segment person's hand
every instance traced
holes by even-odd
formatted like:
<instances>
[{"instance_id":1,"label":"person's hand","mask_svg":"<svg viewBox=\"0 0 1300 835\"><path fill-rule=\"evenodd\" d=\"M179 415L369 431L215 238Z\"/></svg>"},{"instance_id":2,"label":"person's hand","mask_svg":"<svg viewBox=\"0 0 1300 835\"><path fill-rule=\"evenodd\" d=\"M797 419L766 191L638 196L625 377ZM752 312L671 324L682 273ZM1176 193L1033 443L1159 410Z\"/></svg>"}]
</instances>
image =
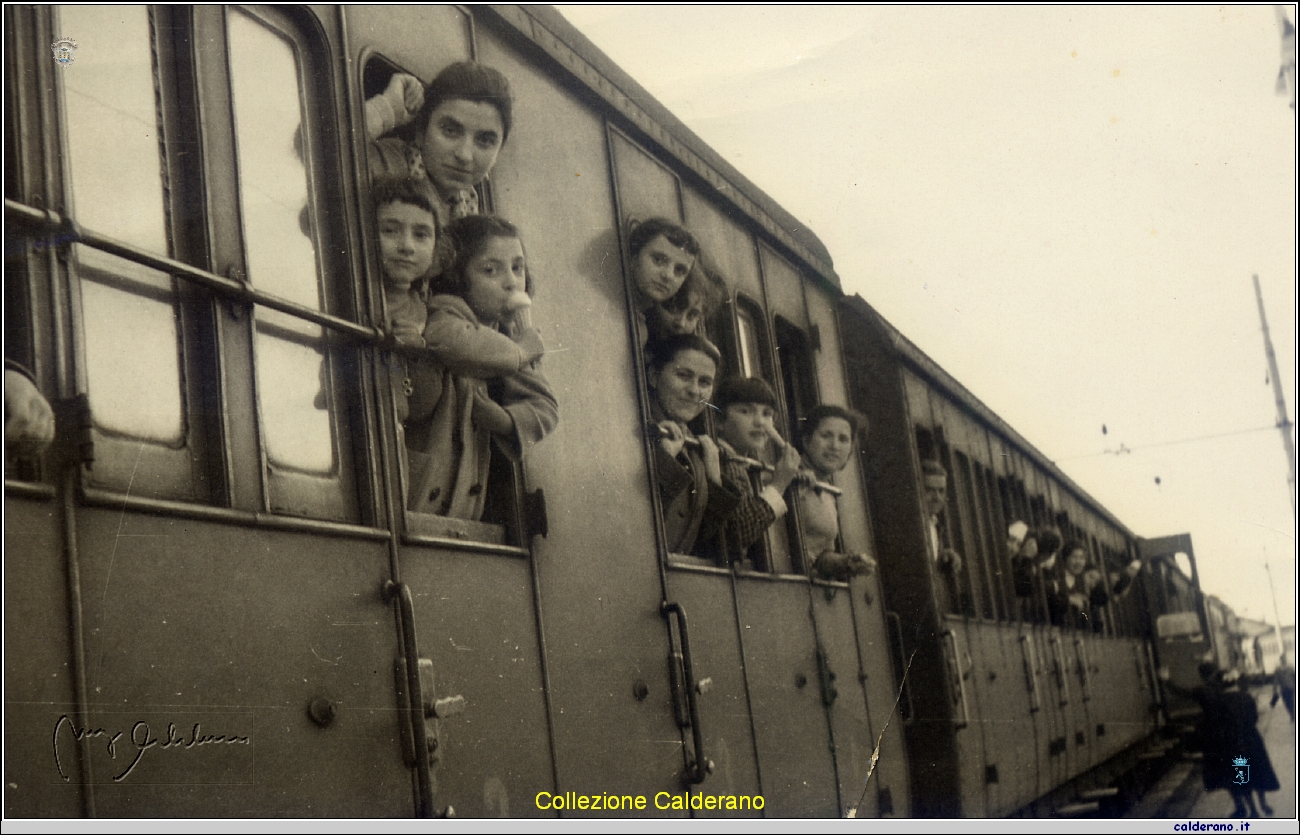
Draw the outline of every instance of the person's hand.
<instances>
[{"instance_id":1,"label":"person's hand","mask_svg":"<svg viewBox=\"0 0 1300 835\"><path fill-rule=\"evenodd\" d=\"M1135 578L1140 573L1142 566L1142 561L1139 559L1134 559L1127 567L1126 572L1130 578Z\"/></svg>"},{"instance_id":2,"label":"person's hand","mask_svg":"<svg viewBox=\"0 0 1300 835\"><path fill-rule=\"evenodd\" d=\"M398 73L393 76L382 95L392 109L396 120L396 127L400 127L410 122L420 110L424 101L424 86L415 76L404 73Z\"/></svg>"},{"instance_id":3,"label":"person's hand","mask_svg":"<svg viewBox=\"0 0 1300 835\"><path fill-rule=\"evenodd\" d=\"M1169 681L1171 677L1171 673L1168 666L1163 666L1158 669L1157 674L1158 679L1163 682Z\"/></svg>"},{"instance_id":4,"label":"person's hand","mask_svg":"<svg viewBox=\"0 0 1300 835\"><path fill-rule=\"evenodd\" d=\"M525 356L523 365L527 366L541 358L545 351L539 332L534 328L529 327L521 330L516 339L517 344L521 347Z\"/></svg>"},{"instance_id":5,"label":"person's hand","mask_svg":"<svg viewBox=\"0 0 1300 835\"><path fill-rule=\"evenodd\" d=\"M514 429L514 423L512 418L506 410L490 398L484 390L476 389L474 393L473 419L474 423L494 434L503 435L511 434Z\"/></svg>"},{"instance_id":6,"label":"person's hand","mask_svg":"<svg viewBox=\"0 0 1300 835\"><path fill-rule=\"evenodd\" d=\"M1083 579L1085 586L1090 589L1100 583L1102 579L1100 571L1096 569L1089 569L1083 573Z\"/></svg>"},{"instance_id":7,"label":"person's hand","mask_svg":"<svg viewBox=\"0 0 1300 835\"><path fill-rule=\"evenodd\" d=\"M6 370L4 375L5 387L5 440L8 450L15 454L25 456L38 455L44 452L53 439L55 431L54 415L50 405L29 378L17 371Z\"/></svg>"},{"instance_id":8,"label":"person's hand","mask_svg":"<svg viewBox=\"0 0 1300 835\"><path fill-rule=\"evenodd\" d=\"M941 553L939 561L940 566L951 571L955 574L960 573L963 564L961 556L954 550L950 548L945 548Z\"/></svg>"},{"instance_id":9,"label":"person's hand","mask_svg":"<svg viewBox=\"0 0 1300 835\"><path fill-rule=\"evenodd\" d=\"M852 574L866 577L870 577L875 573L877 566L876 560L865 553L851 554L849 564Z\"/></svg>"},{"instance_id":10,"label":"person's hand","mask_svg":"<svg viewBox=\"0 0 1300 835\"><path fill-rule=\"evenodd\" d=\"M701 454L704 463L706 475L709 481L718 485L722 484L720 454L719 449L713 439L707 436L701 436L699 439L701 447Z\"/></svg>"},{"instance_id":11,"label":"person's hand","mask_svg":"<svg viewBox=\"0 0 1300 835\"><path fill-rule=\"evenodd\" d=\"M1087 607L1087 598L1085 595L1078 593L1072 593L1068 595L1068 599L1071 605L1078 611L1084 611Z\"/></svg>"},{"instance_id":12,"label":"person's hand","mask_svg":"<svg viewBox=\"0 0 1300 835\"><path fill-rule=\"evenodd\" d=\"M676 458L682 451L685 441L685 434L683 428L674 421L666 420L657 424L660 431L659 446L671 457Z\"/></svg>"},{"instance_id":13,"label":"person's hand","mask_svg":"<svg viewBox=\"0 0 1300 835\"><path fill-rule=\"evenodd\" d=\"M777 445L778 456L774 469L771 485L780 493L784 493L794 479L798 476L801 463L800 455L793 445L784 442L773 429L773 443Z\"/></svg>"}]
</instances>

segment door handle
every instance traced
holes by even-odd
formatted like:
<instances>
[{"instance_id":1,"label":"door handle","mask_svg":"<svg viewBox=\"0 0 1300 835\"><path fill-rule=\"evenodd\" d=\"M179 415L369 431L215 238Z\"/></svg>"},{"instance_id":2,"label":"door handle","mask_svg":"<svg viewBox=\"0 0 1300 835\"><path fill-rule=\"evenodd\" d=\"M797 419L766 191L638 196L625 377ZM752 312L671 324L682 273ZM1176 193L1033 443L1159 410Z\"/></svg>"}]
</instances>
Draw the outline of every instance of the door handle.
<instances>
[{"instance_id":1,"label":"door handle","mask_svg":"<svg viewBox=\"0 0 1300 835\"><path fill-rule=\"evenodd\" d=\"M1060 705L1068 705L1069 699L1068 678L1066 674L1063 651L1059 634L1053 634L1050 639L1052 644L1055 658L1055 675L1061 692Z\"/></svg>"},{"instance_id":2,"label":"door handle","mask_svg":"<svg viewBox=\"0 0 1300 835\"><path fill-rule=\"evenodd\" d=\"M910 723L914 715L914 708L909 683L904 679L907 668L907 659L905 655L904 643L900 617L896 612L886 611L886 617L894 633L898 676L902 681L901 687L905 698L903 705L902 717L904 724Z\"/></svg>"},{"instance_id":3,"label":"door handle","mask_svg":"<svg viewBox=\"0 0 1300 835\"><path fill-rule=\"evenodd\" d=\"M948 630L943 633L943 638L947 640L951 654L951 667L957 687L961 709L961 721L955 724L958 729L967 727L969 723L969 715L966 692L964 684L964 678L961 668L955 631Z\"/></svg>"},{"instance_id":4,"label":"door handle","mask_svg":"<svg viewBox=\"0 0 1300 835\"><path fill-rule=\"evenodd\" d=\"M1086 643L1084 639L1080 636L1075 636L1075 642L1076 656L1079 666L1079 674L1081 682L1082 696L1085 702L1091 700L1090 672L1088 668L1088 657Z\"/></svg>"},{"instance_id":5,"label":"door handle","mask_svg":"<svg viewBox=\"0 0 1300 835\"><path fill-rule=\"evenodd\" d=\"M672 617L676 619L681 650L680 654L674 653L674 688L679 694L684 695L688 723L691 728L694 747L694 758L688 762L683 778L687 785L701 784L714 769L714 763L706 758L697 697L711 686L711 678L698 682L694 674L686 614L681 604L664 602L661 606L661 612L665 618ZM682 676L679 680L675 671L679 655ZM678 720L680 725L683 717L679 715Z\"/></svg>"},{"instance_id":6,"label":"door handle","mask_svg":"<svg viewBox=\"0 0 1300 835\"><path fill-rule=\"evenodd\" d=\"M1034 644L1031 635L1021 634L1020 639L1022 654L1030 700L1030 712L1037 712L1041 707L1041 701L1037 681L1037 660L1035 656Z\"/></svg>"},{"instance_id":7,"label":"door handle","mask_svg":"<svg viewBox=\"0 0 1300 835\"><path fill-rule=\"evenodd\" d=\"M418 817L455 817L455 812L451 805L440 811L435 808L433 795L432 764L439 759L439 720L463 712L466 702L461 695L436 700L432 659L419 657L412 592L407 584L390 581L384 583L381 589L385 602L397 601L402 621L403 654L395 664L395 676L399 694L399 705L404 704L406 720L401 730L402 743L408 766L413 765L417 771L418 800L416 813Z\"/></svg>"}]
</instances>

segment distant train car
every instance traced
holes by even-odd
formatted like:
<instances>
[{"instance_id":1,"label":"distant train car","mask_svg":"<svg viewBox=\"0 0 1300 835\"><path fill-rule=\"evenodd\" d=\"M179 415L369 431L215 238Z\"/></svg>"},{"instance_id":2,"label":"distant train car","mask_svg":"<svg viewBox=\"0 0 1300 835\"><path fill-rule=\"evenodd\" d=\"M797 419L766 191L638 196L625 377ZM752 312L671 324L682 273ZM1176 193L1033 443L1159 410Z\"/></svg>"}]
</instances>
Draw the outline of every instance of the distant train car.
<instances>
[{"instance_id":1,"label":"distant train car","mask_svg":"<svg viewBox=\"0 0 1300 835\"><path fill-rule=\"evenodd\" d=\"M1138 555L1139 539L859 299L845 299L824 245L713 151L548 7L6 6L6 358L22 363L57 410L59 439L43 460L5 459L5 813L12 817L131 816L1000 816L1020 810L1153 731L1157 695L1150 641L1158 615L1175 611L1146 571L1126 594L1109 584ZM377 230L371 216L366 104L402 72L428 83L447 65L470 58L503 71L514 91L513 121L475 207L519 225L536 294L531 316L547 347L544 370L560 407L559 425L520 462L493 455L478 520L412 510L397 414L403 357L386 331ZM653 216L684 224L702 243L701 266L725 285L725 299L700 330L722 349L722 373L761 377L777 392L777 427L790 438L817 404L854 404L871 422L860 452L836 478L840 551L876 557L877 574L830 581L816 573L797 505L757 543L754 558L729 563L671 551L655 474L647 359L631 276L630 229ZM1111 595L1082 630L1053 626L1016 590L1003 539L1015 519L1079 540ZM923 509L926 461L942 465L949 487L938 527ZM946 575L929 554L939 545L962 558Z\"/></svg>"},{"instance_id":2,"label":"distant train car","mask_svg":"<svg viewBox=\"0 0 1300 835\"><path fill-rule=\"evenodd\" d=\"M1154 731L1156 694L1144 590L1136 586L1121 594L1109 585L1137 555L1138 538L858 297L842 301L840 313L853 404L870 418L873 433L862 453L882 578L898 656L910 662L907 732L916 815L987 816L1010 814ZM1112 594L1085 629L1065 628L1047 623L1041 586L1029 597L1018 595L1006 543L1008 528L1015 521L1057 528L1065 539L1081 543ZM926 461L939 463L947 474L946 504L929 533L924 493ZM933 555L949 547L963 557L960 569L946 572Z\"/></svg>"}]
</instances>

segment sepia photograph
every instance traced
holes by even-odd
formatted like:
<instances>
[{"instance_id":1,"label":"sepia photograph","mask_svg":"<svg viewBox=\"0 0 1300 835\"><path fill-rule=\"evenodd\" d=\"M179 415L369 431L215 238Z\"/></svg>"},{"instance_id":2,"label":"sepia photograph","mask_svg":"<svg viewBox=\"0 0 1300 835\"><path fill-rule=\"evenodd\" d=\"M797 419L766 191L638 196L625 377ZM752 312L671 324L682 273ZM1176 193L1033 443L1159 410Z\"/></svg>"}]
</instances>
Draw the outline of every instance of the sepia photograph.
<instances>
[{"instance_id":1,"label":"sepia photograph","mask_svg":"<svg viewBox=\"0 0 1300 835\"><path fill-rule=\"evenodd\" d=\"M1104 821L1169 831L1296 831L1296 6L4 5L5 174L4 822L16 831L134 819L371 829L408 817L484 832L502 817L530 829L599 825L775 828L764 819L834 819L883 831L1095 831Z\"/></svg>"}]
</instances>

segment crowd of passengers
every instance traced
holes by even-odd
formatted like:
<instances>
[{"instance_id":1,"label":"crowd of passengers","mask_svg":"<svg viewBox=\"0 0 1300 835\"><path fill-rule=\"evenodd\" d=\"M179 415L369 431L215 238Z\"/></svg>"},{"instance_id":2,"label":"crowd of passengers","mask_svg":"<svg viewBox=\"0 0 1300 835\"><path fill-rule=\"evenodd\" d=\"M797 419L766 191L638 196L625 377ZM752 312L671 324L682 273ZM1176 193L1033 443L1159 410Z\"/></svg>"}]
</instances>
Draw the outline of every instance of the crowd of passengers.
<instances>
[{"instance_id":1,"label":"crowd of passengers","mask_svg":"<svg viewBox=\"0 0 1300 835\"><path fill-rule=\"evenodd\" d=\"M497 70L474 62L456 62L427 84L400 72L365 107L373 211L380 247L386 329L397 346L390 374L403 449L403 472L408 510L474 521L483 517L492 449L518 461L558 425L558 402L539 368L545 349L527 314L533 290L520 230L505 218L481 215L478 189L492 169L512 127L513 100L508 80ZM720 352L700 331L729 295L724 280L704 265L700 243L687 228L660 217L632 222L627 237L637 335L646 355L655 475L669 552L766 571L764 540L771 528L797 505L805 564L816 576L841 581L873 571L874 561L866 555L841 553L834 478L847 464L866 428L863 416L840 405L814 407L788 440L776 429L777 395L762 378L724 377ZM1026 617L1087 628L1109 596L1099 570L1090 567L1082 542L1062 546L1053 528L1033 532L1020 522L1011 526L1008 548ZM53 414L24 370L6 361L6 441L11 450L40 451L53 437ZM961 610L961 555L941 544L940 519L946 504L947 474L940 464L927 460L922 471L930 550L942 611ZM1140 565L1110 578L1110 594L1122 594Z\"/></svg>"},{"instance_id":2,"label":"crowd of passengers","mask_svg":"<svg viewBox=\"0 0 1300 835\"><path fill-rule=\"evenodd\" d=\"M1085 542L1080 540L1063 541L1060 531L1050 525L1034 529L1017 519L1008 528L1004 559L1010 567L1020 617L1027 622L1050 623L1055 626L1100 632L1104 630L1103 607L1126 593L1141 570L1142 562L1134 558L1122 571L1093 565ZM968 612L962 576L963 560L957 550L946 546L945 517L948 504L948 473L938 461L929 458L922 463L922 490L926 516L926 528L928 552L937 573L936 594L941 612Z\"/></svg>"},{"instance_id":3,"label":"crowd of passengers","mask_svg":"<svg viewBox=\"0 0 1300 835\"><path fill-rule=\"evenodd\" d=\"M421 350L396 352L392 380L405 453L408 510L472 520L482 517L492 450L518 460L557 426L558 404L539 366L545 349L527 314L533 289L520 230L503 218L481 216L478 187L489 174L512 127L512 99L507 79L494 69L471 61L449 65L426 86L405 73L393 76L384 92L365 103L373 202L380 247L387 329L398 344ZM702 325L728 298L725 281L704 265L698 240L682 225L660 217L631 222L627 239L637 336L647 358L657 486L664 514L669 552L762 568L764 535L797 502L811 567L824 577L842 579L870 570L870 558L838 553L838 512L828 482L847 465L863 419L845 407L821 405L808 416L794 444L776 430L777 394L759 378L723 377L719 350L701 334Z\"/></svg>"}]
</instances>

